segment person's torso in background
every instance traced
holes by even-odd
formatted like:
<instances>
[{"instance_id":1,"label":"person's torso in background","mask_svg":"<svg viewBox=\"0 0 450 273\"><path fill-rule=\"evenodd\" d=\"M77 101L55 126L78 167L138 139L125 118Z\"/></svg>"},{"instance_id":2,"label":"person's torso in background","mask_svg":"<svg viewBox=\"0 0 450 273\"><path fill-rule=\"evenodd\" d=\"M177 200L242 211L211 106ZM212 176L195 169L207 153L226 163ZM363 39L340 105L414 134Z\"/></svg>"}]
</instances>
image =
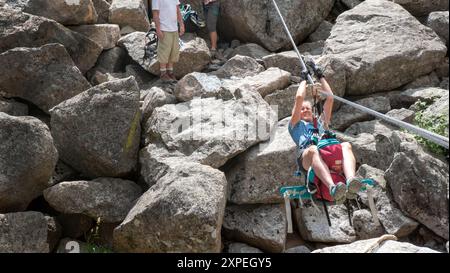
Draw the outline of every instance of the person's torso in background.
<instances>
[{"instance_id":1,"label":"person's torso in background","mask_svg":"<svg viewBox=\"0 0 450 273\"><path fill-rule=\"evenodd\" d=\"M177 16L177 5L180 5L179 0L152 0L152 9L155 10L155 9L159 10L160 14L160 22L161 30L164 31L169 32L173 32L178 31Z\"/></svg>"}]
</instances>

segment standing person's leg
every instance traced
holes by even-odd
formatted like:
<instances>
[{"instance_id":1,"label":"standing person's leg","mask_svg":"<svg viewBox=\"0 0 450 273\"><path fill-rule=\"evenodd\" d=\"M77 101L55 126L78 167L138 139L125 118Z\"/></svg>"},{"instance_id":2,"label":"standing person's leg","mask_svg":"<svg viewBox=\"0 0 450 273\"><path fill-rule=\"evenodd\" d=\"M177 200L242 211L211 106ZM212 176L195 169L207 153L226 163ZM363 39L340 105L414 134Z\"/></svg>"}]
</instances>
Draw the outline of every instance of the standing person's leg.
<instances>
[{"instance_id":1,"label":"standing person's leg","mask_svg":"<svg viewBox=\"0 0 450 273\"><path fill-rule=\"evenodd\" d=\"M312 167L316 176L324 183L325 183L334 199L340 201L345 198L346 191L346 187L343 183L339 183L335 185L330 174L330 171L327 165L324 163L316 146L311 146L303 152L302 159L302 165L305 170L307 170Z\"/></svg>"},{"instance_id":2,"label":"standing person's leg","mask_svg":"<svg viewBox=\"0 0 450 273\"><path fill-rule=\"evenodd\" d=\"M217 51L217 43L218 39L217 30L217 23L220 10L220 6L219 1L214 1L216 2L212 2L205 6L205 14L207 26L210 38L211 44L211 51L214 58Z\"/></svg>"},{"instance_id":3,"label":"standing person's leg","mask_svg":"<svg viewBox=\"0 0 450 273\"><path fill-rule=\"evenodd\" d=\"M160 64L160 79L164 81L165 82L167 82L171 80L167 72L167 68L169 60L170 52L171 52L170 37L168 37L167 32L164 32L164 35L162 40L161 38L158 42L157 55L158 61Z\"/></svg>"},{"instance_id":4,"label":"standing person's leg","mask_svg":"<svg viewBox=\"0 0 450 273\"><path fill-rule=\"evenodd\" d=\"M174 81L176 81L177 80L174 74L174 64L178 62L179 60L180 51L179 38L178 32L172 32L170 33L171 37L171 51L167 68L168 74L170 78Z\"/></svg>"}]
</instances>

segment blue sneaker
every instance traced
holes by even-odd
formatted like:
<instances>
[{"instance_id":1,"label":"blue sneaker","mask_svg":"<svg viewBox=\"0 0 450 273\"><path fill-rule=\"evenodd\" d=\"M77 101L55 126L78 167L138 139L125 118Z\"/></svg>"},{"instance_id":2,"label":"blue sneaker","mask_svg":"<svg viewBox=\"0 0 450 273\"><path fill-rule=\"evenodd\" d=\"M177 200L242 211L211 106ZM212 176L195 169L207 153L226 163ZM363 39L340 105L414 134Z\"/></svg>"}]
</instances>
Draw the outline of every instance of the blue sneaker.
<instances>
[{"instance_id":1,"label":"blue sneaker","mask_svg":"<svg viewBox=\"0 0 450 273\"><path fill-rule=\"evenodd\" d=\"M347 189L347 198L350 199L354 199L357 197L357 193L360 191L363 186L362 180L361 179L356 177L352 177L352 178L347 179L346 183Z\"/></svg>"},{"instance_id":2,"label":"blue sneaker","mask_svg":"<svg viewBox=\"0 0 450 273\"><path fill-rule=\"evenodd\" d=\"M343 204L346 199L346 186L344 183L340 182L330 188L330 194L336 203L337 204Z\"/></svg>"}]
</instances>

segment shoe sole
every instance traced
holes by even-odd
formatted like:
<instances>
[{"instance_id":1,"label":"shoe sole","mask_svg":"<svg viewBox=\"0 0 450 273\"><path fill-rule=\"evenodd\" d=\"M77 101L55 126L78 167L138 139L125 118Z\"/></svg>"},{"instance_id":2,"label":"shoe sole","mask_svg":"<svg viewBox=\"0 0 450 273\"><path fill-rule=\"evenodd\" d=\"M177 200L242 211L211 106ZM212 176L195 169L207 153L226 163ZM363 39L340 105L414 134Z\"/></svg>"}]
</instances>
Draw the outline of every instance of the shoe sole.
<instances>
[{"instance_id":1,"label":"shoe sole","mask_svg":"<svg viewBox=\"0 0 450 273\"><path fill-rule=\"evenodd\" d=\"M346 188L344 184L338 184L340 185L336 185L336 189L334 195L334 197L332 194L333 199L337 202L339 202L343 200L341 199L345 199L346 195Z\"/></svg>"},{"instance_id":2,"label":"shoe sole","mask_svg":"<svg viewBox=\"0 0 450 273\"><path fill-rule=\"evenodd\" d=\"M363 184L360 180L356 179L352 179L349 183L347 187L348 187L348 190L349 194L357 194L361 189L363 185Z\"/></svg>"}]
</instances>

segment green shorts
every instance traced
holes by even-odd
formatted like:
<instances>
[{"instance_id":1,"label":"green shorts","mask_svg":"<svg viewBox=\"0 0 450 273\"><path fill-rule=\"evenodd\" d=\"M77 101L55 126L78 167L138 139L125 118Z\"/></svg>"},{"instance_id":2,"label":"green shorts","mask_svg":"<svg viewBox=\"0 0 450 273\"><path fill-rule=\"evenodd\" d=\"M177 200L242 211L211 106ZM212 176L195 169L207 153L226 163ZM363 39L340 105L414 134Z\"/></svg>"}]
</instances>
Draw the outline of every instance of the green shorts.
<instances>
[{"instance_id":1,"label":"green shorts","mask_svg":"<svg viewBox=\"0 0 450 273\"><path fill-rule=\"evenodd\" d=\"M206 19L206 24L209 32L216 32L217 23L220 11L220 5L219 1L215 1L203 6L204 10L204 14Z\"/></svg>"},{"instance_id":2,"label":"green shorts","mask_svg":"<svg viewBox=\"0 0 450 273\"><path fill-rule=\"evenodd\" d=\"M163 32L164 36L164 38L163 39L158 41L157 55L159 63L165 64L170 63L174 63L178 62L179 58L180 51L179 40L179 33L177 32Z\"/></svg>"}]
</instances>

